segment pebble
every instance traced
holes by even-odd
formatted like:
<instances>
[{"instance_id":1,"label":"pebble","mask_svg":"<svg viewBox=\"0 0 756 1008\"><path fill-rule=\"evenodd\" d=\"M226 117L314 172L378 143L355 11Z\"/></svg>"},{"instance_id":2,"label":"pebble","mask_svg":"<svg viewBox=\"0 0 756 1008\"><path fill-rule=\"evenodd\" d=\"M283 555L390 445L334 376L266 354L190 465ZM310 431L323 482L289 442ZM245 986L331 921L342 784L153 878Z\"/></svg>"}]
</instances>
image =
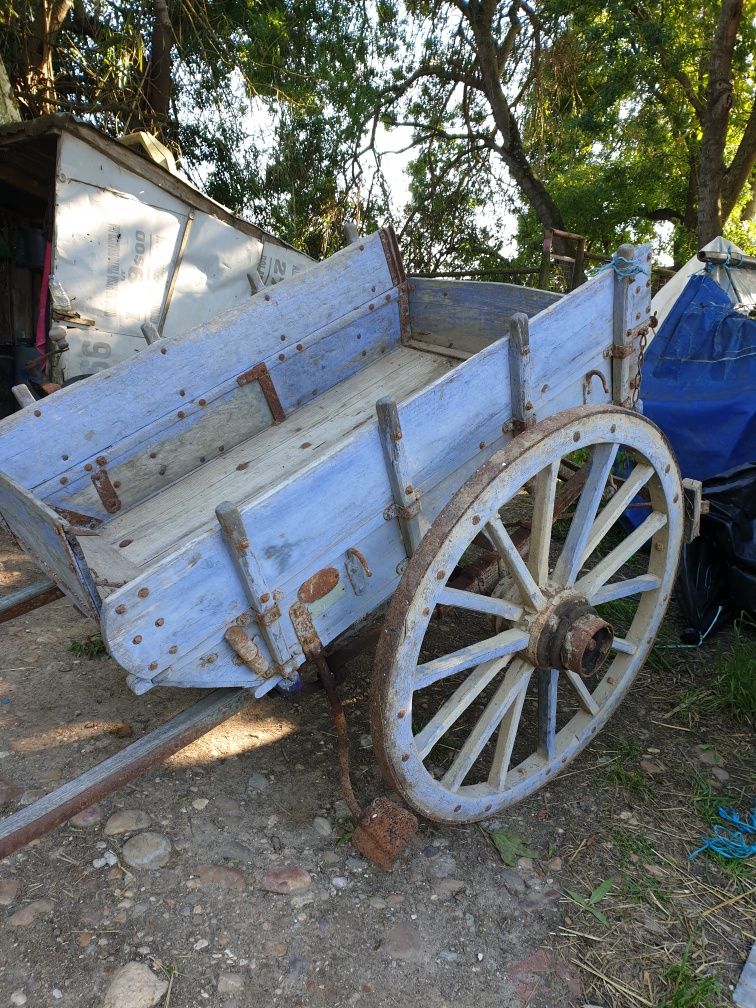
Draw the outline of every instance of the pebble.
<instances>
[{"instance_id":1,"label":"pebble","mask_svg":"<svg viewBox=\"0 0 756 1008\"><path fill-rule=\"evenodd\" d=\"M129 962L116 972L103 1000L102 1008L151 1008L158 1003L168 989L168 983L154 974L145 963Z\"/></svg>"},{"instance_id":2,"label":"pebble","mask_svg":"<svg viewBox=\"0 0 756 1008\"><path fill-rule=\"evenodd\" d=\"M263 954L271 956L275 958L281 958L286 954L287 948L283 943L272 941L262 941L261 948Z\"/></svg>"},{"instance_id":3,"label":"pebble","mask_svg":"<svg viewBox=\"0 0 756 1008\"><path fill-rule=\"evenodd\" d=\"M42 789L30 789L23 792L18 799L20 806L27 806L32 804L41 798L47 793Z\"/></svg>"},{"instance_id":4,"label":"pebble","mask_svg":"<svg viewBox=\"0 0 756 1008\"><path fill-rule=\"evenodd\" d=\"M381 943L380 950L391 959L415 963L422 963L428 960L428 953L424 942L418 930L407 923L401 923L390 929Z\"/></svg>"},{"instance_id":5,"label":"pebble","mask_svg":"<svg viewBox=\"0 0 756 1008\"><path fill-rule=\"evenodd\" d=\"M315 816L313 820L313 828L318 835L325 838L330 836L332 832L332 826L330 820L322 816Z\"/></svg>"},{"instance_id":6,"label":"pebble","mask_svg":"<svg viewBox=\"0 0 756 1008\"><path fill-rule=\"evenodd\" d=\"M17 1006L22 1006L27 1004L27 997L25 993L21 990L16 990L11 994L10 1001L12 1005Z\"/></svg>"},{"instance_id":7,"label":"pebble","mask_svg":"<svg viewBox=\"0 0 756 1008\"><path fill-rule=\"evenodd\" d=\"M456 879L445 878L437 880L433 886L433 893L441 900L445 900L453 897L466 888L466 882Z\"/></svg>"},{"instance_id":8,"label":"pebble","mask_svg":"<svg viewBox=\"0 0 756 1008\"><path fill-rule=\"evenodd\" d=\"M228 890L242 891L245 887L245 879L241 872L236 869L217 865L199 865L196 870L202 886L217 885Z\"/></svg>"},{"instance_id":9,"label":"pebble","mask_svg":"<svg viewBox=\"0 0 756 1008\"><path fill-rule=\"evenodd\" d=\"M259 793L263 792L268 786L268 780L262 773L254 773L247 779L247 791Z\"/></svg>"},{"instance_id":10,"label":"pebble","mask_svg":"<svg viewBox=\"0 0 756 1008\"><path fill-rule=\"evenodd\" d=\"M219 977L218 981L217 988L219 994L237 994L242 993L244 986L244 978L241 974L229 972L222 972Z\"/></svg>"},{"instance_id":11,"label":"pebble","mask_svg":"<svg viewBox=\"0 0 756 1008\"><path fill-rule=\"evenodd\" d=\"M57 1000L62 999L63 995L62 991L58 988L53 988L51 992L52 997Z\"/></svg>"},{"instance_id":12,"label":"pebble","mask_svg":"<svg viewBox=\"0 0 756 1008\"><path fill-rule=\"evenodd\" d=\"M513 869L506 868L502 870L501 877L505 887L512 895L519 896L524 894L527 888L525 881L519 873Z\"/></svg>"},{"instance_id":13,"label":"pebble","mask_svg":"<svg viewBox=\"0 0 756 1008\"><path fill-rule=\"evenodd\" d=\"M98 804L94 804L78 813L69 820L70 824L77 828L86 828L97 824L101 821L103 814L102 808Z\"/></svg>"},{"instance_id":14,"label":"pebble","mask_svg":"<svg viewBox=\"0 0 756 1008\"><path fill-rule=\"evenodd\" d=\"M439 957L444 960L450 962L456 962L459 958L459 954L450 950L443 950L439 953Z\"/></svg>"},{"instance_id":15,"label":"pebble","mask_svg":"<svg viewBox=\"0 0 756 1008\"><path fill-rule=\"evenodd\" d=\"M253 862L256 858L254 852L248 847L240 842L235 840L230 840L221 845L217 851L218 856L225 860L229 860L241 862Z\"/></svg>"},{"instance_id":16,"label":"pebble","mask_svg":"<svg viewBox=\"0 0 756 1008\"><path fill-rule=\"evenodd\" d=\"M118 860L114 852L106 849L102 857L92 860L93 867L98 869L107 866L111 867L117 864Z\"/></svg>"},{"instance_id":17,"label":"pebble","mask_svg":"<svg viewBox=\"0 0 756 1008\"><path fill-rule=\"evenodd\" d=\"M451 854L447 853L443 853L429 860L427 869L427 873L430 878L439 880L451 876L457 869L457 862Z\"/></svg>"},{"instance_id":18,"label":"pebble","mask_svg":"<svg viewBox=\"0 0 756 1008\"><path fill-rule=\"evenodd\" d=\"M292 865L288 865L278 868L271 868L264 875L260 882L260 888L273 893L288 894L306 890L311 886L312 878L307 871L298 866Z\"/></svg>"},{"instance_id":19,"label":"pebble","mask_svg":"<svg viewBox=\"0 0 756 1008\"><path fill-rule=\"evenodd\" d=\"M104 830L105 835L110 836L126 833L131 833L146 829L151 823L151 816L146 811L131 809L124 809L116 812L110 816L105 825Z\"/></svg>"},{"instance_id":20,"label":"pebble","mask_svg":"<svg viewBox=\"0 0 756 1008\"><path fill-rule=\"evenodd\" d=\"M172 848L170 840L165 835L154 832L144 832L131 837L124 845L122 849L123 860L131 867L138 868L159 868L165 866L169 861Z\"/></svg>"},{"instance_id":21,"label":"pebble","mask_svg":"<svg viewBox=\"0 0 756 1008\"><path fill-rule=\"evenodd\" d=\"M209 803L209 799L205 798L200 798L192 800L192 807L197 811L202 811L206 808Z\"/></svg>"},{"instance_id":22,"label":"pebble","mask_svg":"<svg viewBox=\"0 0 756 1008\"><path fill-rule=\"evenodd\" d=\"M0 777L0 808L17 797L22 793L22 789L14 785L7 779Z\"/></svg>"},{"instance_id":23,"label":"pebble","mask_svg":"<svg viewBox=\"0 0 756 1008\"><path fill-rule=\"evenodd\" d=\"M547 862L547 868L551 871L557 871L561 870L562 866L562 859L557 856Z\"/></svg>"},{"instance_id":24,"label":"pebble","mask_svg":"<svg viewBox=\"0 0 756 1008\"><path fill-rule=\"evenodd\" d=\"M25 905L15 912L9 919L10 925L15 927L22 926L27 926L39 917L48 915L54 908L54 901L47 899L37 899Z\"/></svg>"},{"instance_id":25,"label":"pebble","mask_svg":"<svg viewBox=\"0 0 756 1008\"><path fill-rule=\"evenodd\" d=\"M724 762L723 757L715 749L699 746L697 746L698 753L697 754L699 761L705 765L714 767L715 766L722 766Z\"/></svg>"},{"instance_id":26,"label":"pebble","mask_svg":"<svg viewBox=\"0 0 756 1008\"><path fill-rule=\"evenodd\" d=\"M336 876L331 879L331 884L337 889L346 889L349 883L347 878L342 876Z\"/></svg>"},{"instance_id":27,"label":"pebble","mask_svg":"<svg viewBox=\"0 0 756 1008\"><path fill-rule=\"evenodd\" d=\"M353 872L363 872L367 867L367 863L364 859L356 857L348 857L346 861L346 867Z\"/></svg>"},{"instance_id":28,"label":"pebble","mask_svg":"<svg viewBox=\"0 0 756 1008\"><path fill-rule=\"evenodd\" d=\"M724 783L730 780L730 774L720 766L713 766L711 769L712 776L720 783Z\"/></svg>"},{"instance_id":29,"label":"pebble","mask_svg":"<svg viewBox=\"0 0 756 1008\"><path fill-rule=\"evenodd\" d=\"M386 904L390 907L395 907L399 905L404 902L404 896L400 894L389 894L386 898Z\"/></svg>"},{"instance_id":30,"label":"pebble","mask_svg":"<svg viewBox=\"0 0 756 1008\"><path fill-rule=\"evenodd\" d=\"M204 949L208 947L210 943L208 939L200 939L194 943L193 948L196 952Z\"/></svg>"},{"instance_id":31,"label":"pebble","mask_svg":"<svg viewBox=\"0 0 756 1008\"><path fill-rule=\"evenodd\" d=\"M0 882L0 906L7 906L11 904L15 898L20 887L20 883L16 880L12 879L2 879Z\"/></svg>"},{"instance_id":32,"label":"pebble","mask_svg":"<svg viewBox=\"0 0 756 1008\"><path fill-rule=\"evenodd\" d=\"M651 776L661 773L663 769L660 764L648 758L640 760L640 768L646 773Z\"/></svg>"},{"instance_id":33,"label":"pebble","mask_svg":"<svg viewBox=\"0 0 756 1008\"><path fill-rule=\"evenodd\" d=\"M359 744L362 749L370 749L373 747L372 738L369 733L365 733L360 736L359 740Z\"/></svg>"},{"instance_id":34,"label":"pebble","mask_svg":"<svg viewBox=\"0 0 756 1008\"><path fill-rule=\"evenodd\" d=\"M378 896L370 897L368 901L370 907L374 909L379 910L385 909L387 905L386 900Z\"/></svg>"}]
</instances>

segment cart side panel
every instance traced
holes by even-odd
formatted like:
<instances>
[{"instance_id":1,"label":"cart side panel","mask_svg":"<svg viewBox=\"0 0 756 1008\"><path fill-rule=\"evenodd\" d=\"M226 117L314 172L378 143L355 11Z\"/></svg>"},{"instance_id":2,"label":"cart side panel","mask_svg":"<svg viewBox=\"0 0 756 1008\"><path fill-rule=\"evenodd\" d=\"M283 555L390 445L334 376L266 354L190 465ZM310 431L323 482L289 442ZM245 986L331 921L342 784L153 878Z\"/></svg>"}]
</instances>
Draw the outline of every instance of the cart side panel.
<instances>
[{"instance_id":1,"label":"cart side panel","mask_svg":"<svg viewBox=\"0 0 756 1008\"><path fill-rule=\"evenodd\" d=\"M519 311L531 317L562 298L560 294L509 284L449 280L411 277L409 303L411 335L413 339L450 347L466 353L476 353L493 342L507 335L509 318Z\"/></svg>"},{"instance_id":2,"label":"cart side panel","mask_svg":"<svg viewBox=\"0 0 756 1008\"><path fill-rule=\"evenodd\" d=\"M140 429L106 453L106 467L111 484L117 484L122 511L145 499L270 426L282 414L289 414L385 354L399 340L399 308L395 290L388 292L374 311L356 309L346 321L302 338L291 354L276 351L260 363L267 369L254 378L245 367L240 387L237 375L193 400L172 389L175 410L147 428ZM102 502L91 480L91 471L99 469L97 452L68 473L65 485L53 478L37 488L37 495L57 506L104 518ZM171 391L165 389L166 401Z\"/></svg>"},{"instance_id":3,"label":"cart side panel","mask_svg":"<svg viewBox=\"0 0 756 1008\"><path fill-rule=\"evenodd\" d=\"M2 519L18 542L34 561L66 594L82 613L94 619L98 618L100 599L92 583L85 563L73 540L67 539L64 521L48 507L36 499L15 481L0 472L0 513Z\"/></svg>"},{"instance_id":4,"label":"cart side panel","mask_svg":"<svg viewBox=\"0 0 756 1008\"><path fill-rule=\"evenodd\" d=\"M397 521L383 516L393 499L375 421L355 432L319 462L293 476L241 509L251 544L272 589L283 593L278 605L284 614L296 600L302 583L318 570L333 565L341 572L333 618L317 608L316 626L330 637L361 618L391 592L398 580L397 565L405 555ZM103 607L104 631L112 655L129 670L146 669L155 661L161 670L176 663L206 639L213 651L222 644L223 630L248 608L215 529L189 543L110 596ZM420 486L431 508L431 489L457 473L436 502L439 509L455 489L505 441L501 426L510 415L506 340L435 382L399 409L406 439L432 445L437 467ZM373 572L364 594L356 594L345 573L346 549L362 549ZM441 425L450 435L439 442L434 434L433 425ZM140 599L138 589L148 587L149 595ZM366 545L373 528L379 537ZM491 389L501 389L500 397L491 394ZM423 399L423 408L413 405Z\"/></svg>"},{"instance_id":5,"label":"cart side panel","mask_svg":"<svg viewBox=\"0 0 756 1008\"><path fill-rule=\"evenodd\" d=\"M29 490L51 480L67 479L73 471L78 478L82 467L100 454L106 457L113 446L167 418L178 419L183 403L198 402L207 392L233 380L271 354L298 354L296 347L303 337L334 324L355 309L395 289L379 233L346 248L318 266L256 296L244 308L231 310L212 322L174 339L154 343L124 363L65 389L0 423L0 467ZM36 447L32 453L25 446L31 443Z\"/></svg>"},{"instance_id":6,"label":"cart side panel","mask_svg":"<svg viewBox=\"0 0 756 1008\"><path fill-rule=\"evenodd\" d=\"M280 592L279 607L284 621L292 603L308 598L305 582L330 567L339 575L333 588L307 605L315 627L325 644L371 611L392 592L399 578L398 563L405 555L398 524L389 507L393 501L375 421L358 430L310 468L298 471L241 509L250 544L272 590ZM202 656L222 654L224 629L247 610L247 603L231 572L215 529L192 540L106 600L104 630L112 655L127 668L139 667L144 676L154 663L156 675L169 668L190 674L182 659L205 652ZM423 512L430 520L466 478L511 436L512 394L508 339L501 339L399 404L399 418L410 471L421 492ZM612 332L612 276L601 275L589 282L579 298L564 298L531 321L534 340L565 374L548 370L534 400L539 417L583 402L583 371L601 366ZM345 569L348 548L361 550L372 573L357 592ZM194 659L197 681L211 685L213 668ZM138 596L140 586L150 590L147 599Z\"/></svg>"}]
</instances>

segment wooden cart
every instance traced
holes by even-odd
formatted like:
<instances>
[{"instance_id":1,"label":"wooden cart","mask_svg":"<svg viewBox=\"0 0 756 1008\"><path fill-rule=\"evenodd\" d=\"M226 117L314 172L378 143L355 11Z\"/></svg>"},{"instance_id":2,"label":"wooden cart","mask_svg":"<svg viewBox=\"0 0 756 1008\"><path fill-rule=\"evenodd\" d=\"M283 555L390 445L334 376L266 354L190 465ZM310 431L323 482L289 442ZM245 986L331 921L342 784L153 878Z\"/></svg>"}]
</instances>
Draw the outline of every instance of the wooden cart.
<instances>
[{"instance_id":1,"label":"wooden cart","mask_svg":"<svg viewBox=\"0 0 756 1008\"><path fill-rule=\"evenodd\" d=\"M310 271L250 297L250 303L177 338L156 341L131 360L33 404L0 424L0 515L26 551L83 613L97 621L108 650L137 694L157 687L244 687L260 697L275 687L295 690L301 666L374 618L384 619L375 660L372 712L373 743L384 774L410 805L427 817L456 823L485 818L538 789L579 753L613 713L648 654L670 596L683 532L683 489L675 460L663 435L635 409L639 380L638 353L649 324L650 249L623 247L608 268L565 297L508 285L406 278L393 232L386 229L354 243ZM617 522L630 505L639 518L629 535Z\"/></svg>"}]
</instances>

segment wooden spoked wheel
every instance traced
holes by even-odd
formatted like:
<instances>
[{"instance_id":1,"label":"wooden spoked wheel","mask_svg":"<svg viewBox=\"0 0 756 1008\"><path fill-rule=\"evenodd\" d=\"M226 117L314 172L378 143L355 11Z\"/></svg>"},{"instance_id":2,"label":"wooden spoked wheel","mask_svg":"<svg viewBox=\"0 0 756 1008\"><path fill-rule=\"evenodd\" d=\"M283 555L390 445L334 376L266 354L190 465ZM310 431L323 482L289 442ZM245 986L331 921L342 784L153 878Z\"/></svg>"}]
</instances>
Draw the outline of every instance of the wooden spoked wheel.
<instances>
[{"instance_id":1,"label":"wooden spoked wheel","mask_svg":"<svg viewBox=\"0 0 756 1008\"><path fill-rule=\"evenodd\" d=\"M372 726L375 749L385 777L413 808L430 819L460 823L488 817L535 792L576 756L608 721L648 655L672 590L682 537L683 495L677 464L662 433L643 417L612 405L566 410L518 436L470 478L433 522L408 566L391 603L377 651L372 704ZM501 559L499 589L489 596L453 587L482 534ZM564 518L554 521L577 472L580 488ZM631 503L640 522L629 534L616 522ZM511 530L530 526L529 546L518 551ZM443 607L444 619L432 618ZM452 632L441 629L451 620Z\"/></svg>"}]
</instances>

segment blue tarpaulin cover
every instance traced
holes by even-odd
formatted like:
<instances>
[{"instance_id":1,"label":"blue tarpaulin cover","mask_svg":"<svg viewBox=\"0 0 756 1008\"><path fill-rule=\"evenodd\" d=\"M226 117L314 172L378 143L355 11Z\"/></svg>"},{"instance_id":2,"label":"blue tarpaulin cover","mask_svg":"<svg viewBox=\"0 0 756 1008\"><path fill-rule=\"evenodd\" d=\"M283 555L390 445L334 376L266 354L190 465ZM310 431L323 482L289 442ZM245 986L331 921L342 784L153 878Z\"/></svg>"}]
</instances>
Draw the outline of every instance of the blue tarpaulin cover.
<instances>
[{"instance_id":1,"label":"blue tarpaulin cover","mask_svg":"<svg viewBox=\"0 0 756 1008\"><path fill-rule=\"evenodd\" d=\"M642 394L644 414L661 428L672 444L683 476L704 480L756 459L756 321L734 308L724 290L706 273L691 277L648 348L643 365Z\"/></svg>"}]
</instances>

